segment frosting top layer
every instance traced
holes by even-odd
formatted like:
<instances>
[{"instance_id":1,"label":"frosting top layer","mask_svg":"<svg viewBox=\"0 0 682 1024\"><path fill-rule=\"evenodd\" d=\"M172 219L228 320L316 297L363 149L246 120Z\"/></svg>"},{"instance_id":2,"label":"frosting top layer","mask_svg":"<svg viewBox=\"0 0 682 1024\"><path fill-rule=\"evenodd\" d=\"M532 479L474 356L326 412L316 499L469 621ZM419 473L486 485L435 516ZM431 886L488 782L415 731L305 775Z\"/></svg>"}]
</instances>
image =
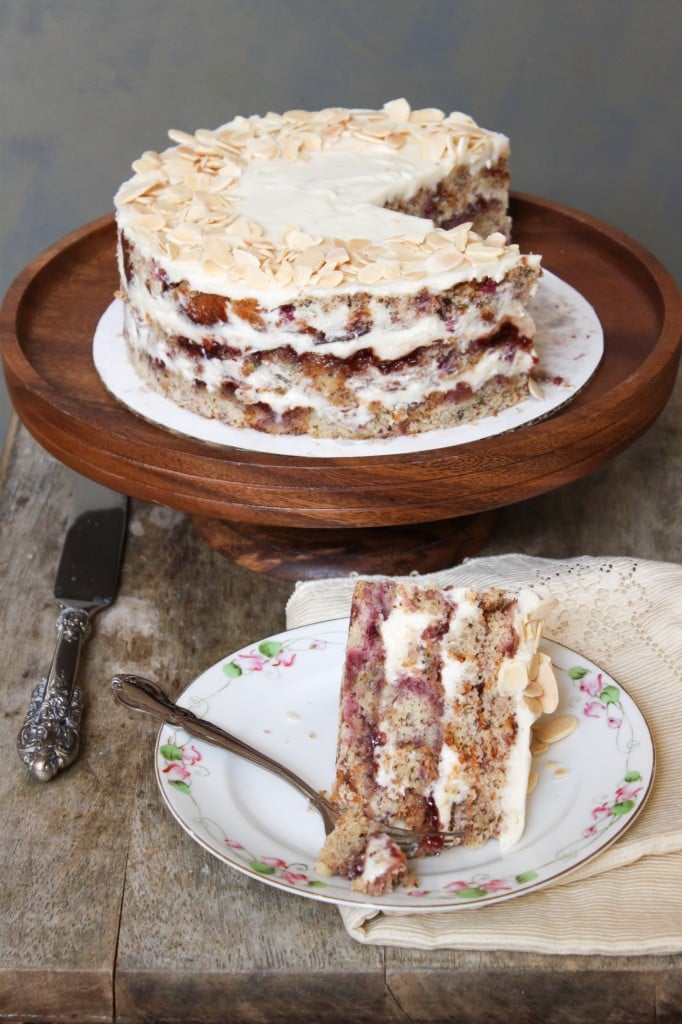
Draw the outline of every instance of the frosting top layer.
<instances>
[{"instance_id":1,"label":"frosting top layer","mask_svg":"<svg viewBox=\"0 0 682 1024\"><path fill-rule=\"evenodd\" d=\"M176 144L161 153L147 151L133 164L134 176L122 185L115 196L118 224L144 254L171 265L196 289L231 295L277 292L292 295L304 290L325 291L364 289L396 291L415 288L415 281L442 288L474 276L501 279L518 258L518 250L497 233L483 241L465 224L449 230L438 229L428 220L384 208L386 203L411 197L424 187L432 188L456 167L467 167L473 174L507 156L510 144L504 135L482 129L467 115L433 109L411 110L406 99L387 102L381 110L350 110L339 108L237 118L213 131L200 129L193 134L173 130L168 134Z\"/></svg>"}]
</instances>

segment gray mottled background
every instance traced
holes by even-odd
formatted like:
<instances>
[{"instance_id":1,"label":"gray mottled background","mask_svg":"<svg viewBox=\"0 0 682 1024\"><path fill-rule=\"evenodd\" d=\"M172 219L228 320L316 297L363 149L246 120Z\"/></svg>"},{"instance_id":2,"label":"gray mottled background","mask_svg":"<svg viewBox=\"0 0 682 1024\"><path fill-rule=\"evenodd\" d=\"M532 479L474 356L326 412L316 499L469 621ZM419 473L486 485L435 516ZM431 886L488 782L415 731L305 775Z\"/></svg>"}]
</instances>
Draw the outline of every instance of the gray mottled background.
<instances>
[{"instance_id":1,"label":"gray mottled background","mask_svg":"<svg viewBox=\"0 0 682 1024\"><path fill-rule=\"evenodd\" d=\"M0 0L0 295L27 262L62 235L111 210L111 197L141 151L165 146L168 128L215 127L236 115L299 107L374 106L404 94L413 105L464 110L485 126L511 136L513 188L584 210L623 230L651 250L680 279L680 66L682 11L680 0L460 0L72 0ZM0 439L5 432L9 406L4 388L0 388Z\"/></svg>"}]
</instances>

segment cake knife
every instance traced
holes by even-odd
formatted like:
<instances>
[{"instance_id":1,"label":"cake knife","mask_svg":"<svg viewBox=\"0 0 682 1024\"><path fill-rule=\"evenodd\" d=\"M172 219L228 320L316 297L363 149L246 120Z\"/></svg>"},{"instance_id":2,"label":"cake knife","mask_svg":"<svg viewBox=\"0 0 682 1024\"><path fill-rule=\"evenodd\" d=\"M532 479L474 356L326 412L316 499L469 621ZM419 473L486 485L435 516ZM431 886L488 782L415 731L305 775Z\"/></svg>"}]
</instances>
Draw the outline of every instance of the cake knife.
<instances>
[{"instance_id":1,"label":"cake knife","mask_svg":"<svg viewBox=\"0 0 682 1024\"><path fill-rule=\"evenodd\" d=\"M19 755L35 778L46 782L74 761L78 753L83 696L76 679L82 646L90 632L92 618L97 611L111 604L116 595L127 526L128 498L81 476L74 476L74 484L66 534L54 586L54 596L61 608L56 623L57 643L49 671L34 688L24 722L17 739Z\"/></svg>"}]
</instances>

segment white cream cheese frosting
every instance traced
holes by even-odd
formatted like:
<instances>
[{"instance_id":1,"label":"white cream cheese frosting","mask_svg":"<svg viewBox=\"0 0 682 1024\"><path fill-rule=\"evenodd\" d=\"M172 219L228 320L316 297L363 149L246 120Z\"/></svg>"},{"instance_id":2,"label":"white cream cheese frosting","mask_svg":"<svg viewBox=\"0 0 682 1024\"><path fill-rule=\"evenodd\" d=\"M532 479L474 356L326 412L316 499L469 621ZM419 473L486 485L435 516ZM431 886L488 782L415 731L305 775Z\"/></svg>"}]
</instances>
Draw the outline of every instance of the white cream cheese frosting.
<instances>
[{"instance_id":1,"label":"white cream cheese frosting","mask_svg":"<svg viewBox=\"0 0 682 1024\"><path fill-rule=\"evenodd\" d=\"M467 115L431 109L413 110L403 98L386 104L381 110L347 110L340 108L237 118L213 131L169 132L176 145L160 153L148 151L133 164L134 176L121 186L115 198L118 225L140 253L188 282L193 290L234 297L257 296L267 308L293 300L302 290L336 294L361 287L380 294L413 291L417 282L438 290L472 278L501 280L519 258L518 246L509 246L499 232L483 240L471 232L469 223L444 231L427 219L384 208L386 203L411 198L423 188L432 188L457 167L473 175L506 159L510 148L506 136L482 129Z\"/></svg>"}]
</instances>

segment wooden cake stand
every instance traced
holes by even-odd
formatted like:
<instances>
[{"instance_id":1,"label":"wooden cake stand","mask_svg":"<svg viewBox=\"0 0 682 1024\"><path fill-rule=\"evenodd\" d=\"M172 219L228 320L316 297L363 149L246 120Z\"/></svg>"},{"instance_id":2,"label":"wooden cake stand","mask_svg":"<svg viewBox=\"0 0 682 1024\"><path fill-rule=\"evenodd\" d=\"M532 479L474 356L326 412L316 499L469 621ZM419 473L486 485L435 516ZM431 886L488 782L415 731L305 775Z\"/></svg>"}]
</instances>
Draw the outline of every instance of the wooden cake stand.
<instances>
[{"instance_id":1,"label":"wooden cake stand","mask_svg":"<svg viewBox=\"0 0 682 1024\"><path fill-rule=\"evenodd\" d=\"M107 392L94 367L91 354L94 329L117 288L114 216L103 217L62 239L28 265L11 286L0 309L0 347L10 396L21 421L46 450L74 470L122 492L187 512L209 542L241 565L289 579L363 572L433 571L475 552L492 530L496 509L540 494L584 476L627 446L655 420L671 393L679 356L682 315L678 291L672 278L651 254L622 234L592 218L552 203L517 194L512 197L514 237L524 251L542 253L543 265L578 290L596 310L605 332L605 353L598 370L582 392L548 419L504 434L453 447L411 454L342 458L298 458L214 445L175 434L138 417Z\"/></svg>"}]
</instances>

